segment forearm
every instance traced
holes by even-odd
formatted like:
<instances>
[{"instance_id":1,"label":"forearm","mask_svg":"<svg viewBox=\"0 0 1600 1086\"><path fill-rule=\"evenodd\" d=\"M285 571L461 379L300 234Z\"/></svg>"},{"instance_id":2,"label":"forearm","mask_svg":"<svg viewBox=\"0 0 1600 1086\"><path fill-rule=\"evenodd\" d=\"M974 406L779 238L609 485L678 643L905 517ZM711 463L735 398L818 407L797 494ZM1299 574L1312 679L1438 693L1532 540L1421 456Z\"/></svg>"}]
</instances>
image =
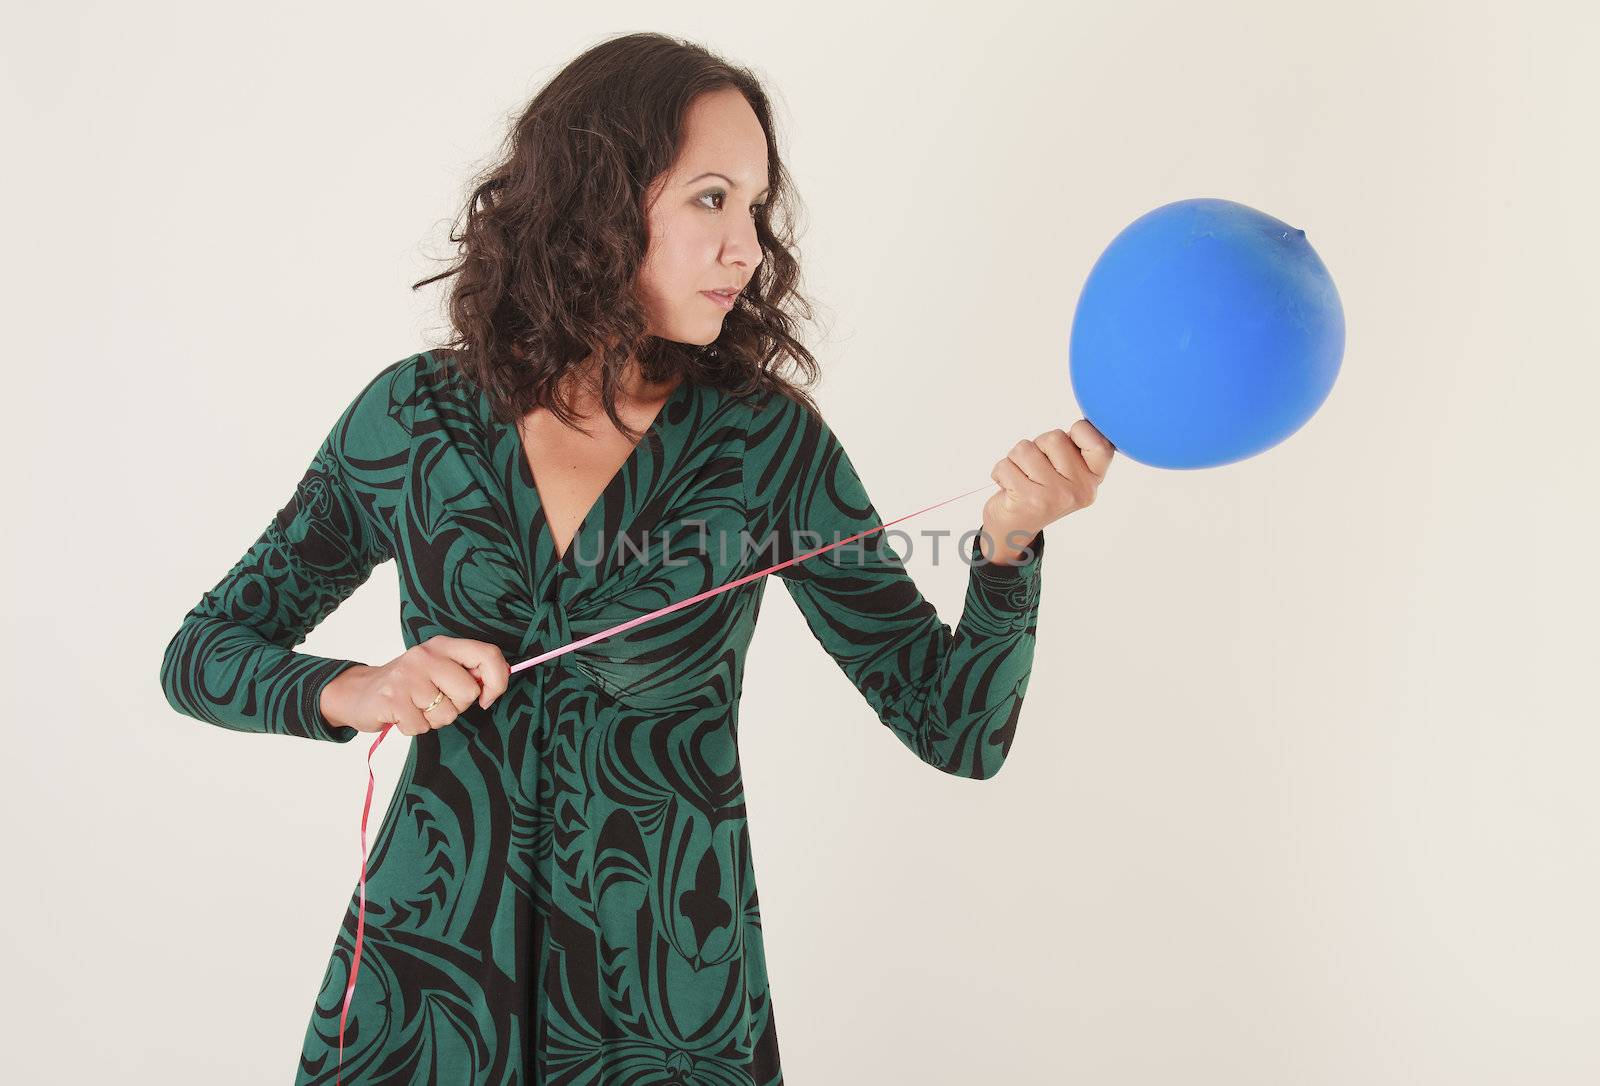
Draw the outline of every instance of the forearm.
<instances>
[{"instance_id":1,"label":"forearm","mask_svg":"<svg viewBox=\"0 0 1600 1086\"><path fill-rule=\"evenodd\" d=\"M1013 738L1032 667L1039 604L1043 533L1033 541L1037 553L1022 564L1007 566L981 564L975 542L962 616L953 633L941 624L928 642L937 664L925 673L928 678L893 695L882 716L907 746L928 764L955 775L987 780L1002 766Z\"/></svg>"},{"instance_id":2,"label":"forearm","mask_svg":"<svg viewBox=\"0 0 1600 1086\"><path fill-rule=\"evenodd\" d=\"M356 662L301 653L266 640L250 628L219 616L189 615L167 645L161 667L161 684L169 704L180 713L232 730L287 735L342 742L356 734L324 716L321 700L327 686L347 669L364 666Z\"/></svg>"}]
</instances>

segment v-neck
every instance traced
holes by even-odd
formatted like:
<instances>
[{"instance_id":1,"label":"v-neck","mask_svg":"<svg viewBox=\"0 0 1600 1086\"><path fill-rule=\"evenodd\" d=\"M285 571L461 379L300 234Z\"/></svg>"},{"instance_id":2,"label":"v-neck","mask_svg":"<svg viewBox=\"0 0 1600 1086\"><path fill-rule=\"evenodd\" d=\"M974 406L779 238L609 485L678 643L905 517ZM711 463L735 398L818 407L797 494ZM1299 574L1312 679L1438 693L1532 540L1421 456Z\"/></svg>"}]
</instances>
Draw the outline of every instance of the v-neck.
<instances>
[{"instance_id":1,"label":"v-neck","mask_svg":"<svg viewBox=\"0 0 1600 1086\"><path fill-rule=\"evenodd\" d=\"M571 571L575 555L598 529L594 522L608 508L618 501L631 476L637 475L639 458L662 447L663 434L674 421L679 406L691 390L691 382L685 378L680 380L654 415L640 439L632 448L579 521L564 551L557 552L545 505L524 444L520 426L515 422L507 424L518 462L515 477L525 483L528 501L534 512L536 544L541 568L558 568L566 573Z\"/></svg>"}]
</instances>

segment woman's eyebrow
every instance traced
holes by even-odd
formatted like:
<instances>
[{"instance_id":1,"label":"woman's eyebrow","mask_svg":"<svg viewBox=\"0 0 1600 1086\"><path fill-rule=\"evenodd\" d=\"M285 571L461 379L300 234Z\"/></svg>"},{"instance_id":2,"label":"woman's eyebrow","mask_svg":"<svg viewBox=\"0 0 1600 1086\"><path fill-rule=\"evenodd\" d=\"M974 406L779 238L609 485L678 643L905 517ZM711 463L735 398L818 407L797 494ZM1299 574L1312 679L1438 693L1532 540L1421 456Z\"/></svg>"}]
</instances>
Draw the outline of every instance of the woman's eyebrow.
<instances>
[{"instance_id":1,"label":"woman's eyebrow","mask_svg":"<svg viewBox=\"0 0 1600 1086\"><path fill-rule=\"evenodd\" d=\"M729 178L719 173L709 172L700 175L686 183L686 187L691 186L707 177L717 177L728 183L732 187L736 188L740 187ZM762 195L770 191L770 186L762 191Z\"/></svg>"}]
</instances>

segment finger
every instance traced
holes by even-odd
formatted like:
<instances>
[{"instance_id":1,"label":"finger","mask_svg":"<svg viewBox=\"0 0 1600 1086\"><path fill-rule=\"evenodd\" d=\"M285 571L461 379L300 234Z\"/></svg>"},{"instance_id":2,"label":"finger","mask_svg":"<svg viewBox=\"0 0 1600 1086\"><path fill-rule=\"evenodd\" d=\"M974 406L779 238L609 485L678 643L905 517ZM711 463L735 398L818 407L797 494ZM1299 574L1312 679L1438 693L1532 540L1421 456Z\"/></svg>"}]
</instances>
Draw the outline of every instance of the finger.
<instances>
[{"instance_id":1,"label":"finger","mask_svg":"<svg viewBox=\"0 0 1600 1086\"><path fill-rule=\"evenodd\" d=\"M1069 435L1077 449L1081 450L1081 456L1088 469L1098 478L1104 477L1114 457L1115 447L1095 426L1086 419L1080 418L1071 428Z\"/></svg>"},{"instance_id":2,"label":"finger","mask_svg":"<svg viewBox=\"0 0 1600 1086\"><path fill-rule=\"evenodd\" d=\"M390 708L390 715L395 721L395 726L406 736L416 736L431 731L432 725L421 713L420 709L404 695L394 698Z\"/></svg>"},{"instance_id":3,"label":"finger","mask_svg":"<svg viewBox=\"0 0 1600 1086\"><path fill-rule=\"evenodd\" d=\"M434 685L446 694L446 700L454 710L451 719L471 706L479 696L479 686L475 677L463 667L450 660L438 660L430 675ZM434 713L429 713L430 718L437 722L441 719ZM445 708L445 702L436 707L441 710Z\"/></svg>"},{"instance_id":4,"label":"finger","mask_svg":"<svg viewBox=\"0 0 1600 1086\"><path fill-rule=\"evenodd\" d=\"M412 700L422 719L427 722L430 729L437 729L451 723L459 712L444 689L429 678L423 678L414 689Z\"/></svg>"},{"instance_id":5,"label":"finger","mask_svg":"<svg viewBox=\"0 0 1600 1086\"><path fill-rule=\"evenodd\" d=\"M481 688L477 693L479 703L486 708L508 687L510 670L499 648L487 642L450 638L439 646L446 656L468 671Z\"/></svg>"},{"instance_id":6,"label":"finger","mask_svg":"<svg viewBox=\"0 0 1600 1086\"><path fill-rule=\"evenodd\" d=\"M502 695L508 687L511 674L510 667L501 651L494 645L485 645L487 652L481 663L469 669L481 686L480 705L486 708Z\"/></svg>"},{"instance_id":7,"label":"finger","mask_svg":"<svg viewBox=\"0 0 1600 1086\"><path fill-rule=\"evenodd\" d=\"M1056 467L1049 457L1032 441L1024 439L1015 444L1009 452L1009 457L1025 474L1028 478L1041 485L1048 484L1057 474Z\"/></svg>"},{"instance_id":8,"label":"finger","mask_svg":"<svg viewBox=\"0 0 1600 1086\"><path fill-rule=\"evenodd\" d=\"M486 708L503 695L508 687L510 678L510 668L502 656L496 660L487 662L473 670L481 685L480 705Z\"/></svg>"},{"instance_id":9,"label":"finger","mask_svg":"<svg viewBox=\"0 0 1600 1086\"><path fill-rule=\"evenodd\" d=\"M1033 443L1048 456L1055 472L1064 478L1088 481L1090 473L1077 446L1065 431L1054 429L1039 436Z\"/></svg>"},{"instance_id":10,"label":"finger","mask_svg":"<svg viewBox=\"0 0 1600 1086\"><path fill-rule=\"evenodd\" d=\"M1009 457L998 462L991 473L991 478L1011 496L1019 500L1026 500L1029 489L1040 485L1029 478L1015 462Z\"/></svg>"}]
</instances>

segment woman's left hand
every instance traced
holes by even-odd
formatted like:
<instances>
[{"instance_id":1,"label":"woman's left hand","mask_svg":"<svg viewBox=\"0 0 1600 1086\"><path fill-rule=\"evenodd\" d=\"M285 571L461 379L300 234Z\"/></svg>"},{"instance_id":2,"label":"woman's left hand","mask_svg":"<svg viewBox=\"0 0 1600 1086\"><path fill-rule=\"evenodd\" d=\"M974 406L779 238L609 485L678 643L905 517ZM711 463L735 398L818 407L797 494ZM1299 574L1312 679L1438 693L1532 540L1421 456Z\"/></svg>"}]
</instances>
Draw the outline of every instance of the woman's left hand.
<instances>
[{"instance_id":1,"label":"woman's left hand","mask_svg":"<svg viewBox=\"0 0 1600 1086\"><path fill-rule=\"evenodd\" d=\"M982 549L988 561L1006 564L1017 558L1044 526L1093 503L1116 449L1088 420L1080 418L1068 431L1053 429L1032 440L1021 440L994 466L990 476L1001 488L984 504Z\"/></svg>"}]
</instances>

